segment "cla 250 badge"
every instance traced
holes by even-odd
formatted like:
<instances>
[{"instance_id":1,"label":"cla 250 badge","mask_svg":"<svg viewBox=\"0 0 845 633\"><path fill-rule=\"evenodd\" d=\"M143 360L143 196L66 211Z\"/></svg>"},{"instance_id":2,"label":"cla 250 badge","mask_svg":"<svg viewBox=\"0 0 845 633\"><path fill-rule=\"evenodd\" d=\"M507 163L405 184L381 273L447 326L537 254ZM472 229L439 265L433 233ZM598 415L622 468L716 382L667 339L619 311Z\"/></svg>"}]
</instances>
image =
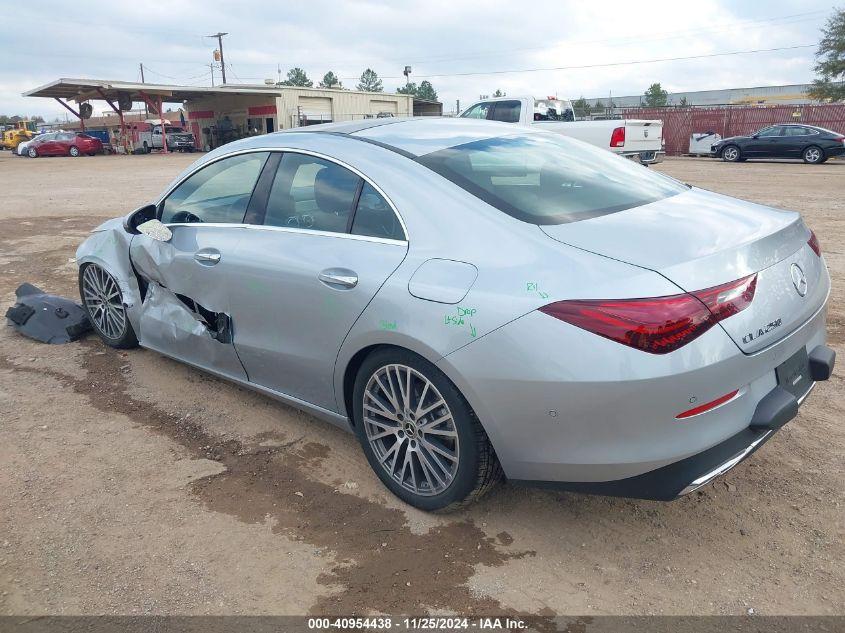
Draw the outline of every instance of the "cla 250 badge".
<instances>
[{"instance_id":1,"label":"cla 250 badge","mask_svg":"<svg viewBox=\"0 0 845 633\"><path fill-rule=\"evenodd\" d=\"M743 343L747 344L756 339L766 334L782 325L782 319L778 318L777 320L769 323L764 327L758 329L756 333L750 332L742 338Z\"/></svg>"}]
</instances>

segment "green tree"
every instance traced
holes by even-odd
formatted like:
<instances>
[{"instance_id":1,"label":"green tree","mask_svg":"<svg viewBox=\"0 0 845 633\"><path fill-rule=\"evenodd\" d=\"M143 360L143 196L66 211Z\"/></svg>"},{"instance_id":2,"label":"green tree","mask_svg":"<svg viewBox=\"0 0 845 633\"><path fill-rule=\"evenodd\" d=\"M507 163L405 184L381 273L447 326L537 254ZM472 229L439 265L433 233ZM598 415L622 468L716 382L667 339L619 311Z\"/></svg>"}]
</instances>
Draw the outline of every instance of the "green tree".
<instances>
[{"instance_id":1,"label":"green tree","mask_svg":"<svg viewBox=\"0 0 845 633\"><path fill-rule=\"evenodd\" d=\"M383 92L383 84L376 72L369 68L367 68L361 75L356 89L360 91L375 92Z\"/></svg>"},{"instance_id":2,"label":"green tree","mask_svg":"<svg viewBox=\"0 0 845 633\"><path fill-rule=\"evenodd\" d=\"M813 99L839 101L845 100L845 9L839 9L831 16L822 31L822 37L816 55L817 62L814 68L819 77L813 81L813 86L808 93Z\"/></svg>"},{"instance_id":3,"label":"green tree","mask_svg":"<svg viewBox=\"0 0 845 633\"><path fill-rule=\"evenodd\" d=\"M598 99L595 104L594 108L596 111L600 111L605 109L605 106L602 100Z\"/></svg>"},{"instance_id":4,"label":"green tree","mask_svg":"<svg viewBox=\"0 0 845 633\"><path fill-rule=\"evenodd\" d=\"M327 88L342 89L342 83L338 78L332 71L328 71L324 76L320 83L319 82L319 87L323 88Z\"/></svg>"},{"instance_id":5,"label":"green tree","mask_svg":"<svg viewBox=\"0 0 845 633\"><path fill-rule=\"evenodd\" d=\"M687 99L685 96L681 98L678 105L682 107L687 107L689 104Z\"/></svg>"},{"instance_id":6,"label":"green tree","mask_svg":"<svg viewBox=\"0 0 845 633\"><path fill-rule=\"evenodd\" d=\"M435 90L430 82L425 80L420 83L416 93L416 97L420 99L432 101L437 101L438 96Z\"/></svg>"},{"instance_id":7,"label":"green tree","mask_svg":"<svg viewBox=\"0 0 845 633\"><path fill-rule=\"evenodd\" d=\"M507 95L502 90L498 89L491 95L495 98L501 97L505 97Z\"/></svg>"},{"instance_id":8,"label":"green tree","mask_svg":"<svg viewBox=\"0 0 845 633\"><path fill-rule=\"evenodd\" d=\"M417 84L413 82L409 82L403 86L396 89L396 93L401 94L412 95L416 96L418 89Z\"/></svg>"},{"instance_id":9,"label":"green tree","mask_svg":"<svg viewBox=\"0 0 845 633\"><path fill-rule=\"evenodd\" d=\"M582 96L579 98L572 102L573 107L575 112L577 116L588 116L591 111L591 107L588 101Z\"/></svg>"},{"instance_id":10,"label":"green tree","mask_svg":"<svg viewBox=\"0 0 845 633\"><path fill-rule=\"evenodd\" d=\"M281 85L289 86L312 87L313 83L307 76L303 69L296 67L289 70L287 74L287 80L281 82Z\"/></svg>"},{"instance_id":11,"label":"green tree","mask_svg":"<svg viewBox=\"0 0 845 633\"><path fill-rule=\"evenodd\" d=\"M644 104L649 107L659 107L666 106L668 102L668 91L664 90L659 83L654 83L644 92Z\"/></svg>"}]
</instances>

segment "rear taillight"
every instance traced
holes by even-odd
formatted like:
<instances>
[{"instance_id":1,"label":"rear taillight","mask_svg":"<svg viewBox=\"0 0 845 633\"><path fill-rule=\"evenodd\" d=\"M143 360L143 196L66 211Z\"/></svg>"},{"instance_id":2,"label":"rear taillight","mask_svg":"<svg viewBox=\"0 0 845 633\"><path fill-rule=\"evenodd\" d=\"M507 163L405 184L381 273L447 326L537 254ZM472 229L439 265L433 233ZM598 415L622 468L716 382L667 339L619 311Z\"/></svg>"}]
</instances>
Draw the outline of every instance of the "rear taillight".
<instances>
[{"instance_id":1,"label":"rear taillight","mask_svg":"<svg viewBox=\"0 0 845 633\"><path fill-rule=\"evenodd\" d=\"M693 341L719 322L745 309L752 302L756 288L756 273L739 280L693 293L650 298L609 300L572 300L556 302L540 308L542 312L603 337L649 353L664 354L671 352Z\"/></svg>"},{"instance_id":2,"label":"rear taillight","mask_svg":"<svg viewBox=\"0 0 845 633\"><path fill-rule=\"evenodd\" d=\"M810 229L810 238L807 243L815 253L817 256L821 257L821 250L819 241L815 233Z\"/></svg>"},{"instance_id":3,"label":"rear taillight","mask_svg":"<svg viewBox=\"0 0 845 633\"><path fill-rule=\"evenodd\" d=\"M610 147L623 147L625 143L625 126L616 127L612 132L610 143Z\"/></svg>"}]
</instances>

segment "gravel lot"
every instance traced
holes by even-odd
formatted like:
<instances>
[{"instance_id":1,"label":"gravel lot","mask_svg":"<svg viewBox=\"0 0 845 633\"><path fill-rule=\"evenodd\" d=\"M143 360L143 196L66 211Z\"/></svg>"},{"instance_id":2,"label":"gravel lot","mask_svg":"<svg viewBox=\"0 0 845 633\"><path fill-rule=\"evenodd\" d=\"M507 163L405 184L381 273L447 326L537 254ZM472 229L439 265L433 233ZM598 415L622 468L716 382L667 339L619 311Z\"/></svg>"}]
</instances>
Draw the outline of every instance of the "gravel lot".
<instances>
[{"instance_id":1,"label":"gravel lot","mask_svg":"<svg viewBox=\"0 0 845 633\"><path fill-rule=\"evenodd\" d=\"M445 516L427 515L404 506L385 491L370 470L354 438L307 415L144 350L122 353L105 347L94 337L64 346L42 346L0 326L0 614L225 614L510 613L533 614L747 614L845 614L845 419L842 372L817 388L797 418L749 460L698 493L669 504L557 493L504 486L467 511ZM94 225L146 202L196 157L191 155L23 159L0 153L0 302L6 310L18 285L26 280L53 292L76 296L75 248ZM669 159L658 168L692 184L766 204L800 210L820 238L834 282L828 325L831 343L845 359L845 209L843 160L817 166L781 162L729 164L703 159Z\"/></svg>"}]
</instances>

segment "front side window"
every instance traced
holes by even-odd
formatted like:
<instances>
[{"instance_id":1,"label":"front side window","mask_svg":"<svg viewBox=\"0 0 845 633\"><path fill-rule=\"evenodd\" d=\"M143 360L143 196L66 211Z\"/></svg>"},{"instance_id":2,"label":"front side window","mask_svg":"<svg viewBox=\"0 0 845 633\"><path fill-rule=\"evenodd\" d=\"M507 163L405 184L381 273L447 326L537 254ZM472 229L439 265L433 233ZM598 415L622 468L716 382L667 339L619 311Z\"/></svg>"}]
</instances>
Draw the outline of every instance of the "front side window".
<instances>
[{"instance_id":1,"label":"front side window","mask_svg":"<svg viewBox=\"0 0 845 633\"><path fill-rule=\"evenodd\" d=\"M334 163L310 155L285 153L282 157L272 185L267 203L264 225L279 226L342 233L346 233L350 216L363 179L352 172Z\"/></svg>"},{"instance_id":2,"label":"front side window","mask_svg":"<svg viewBox=\"0 0 845 633\"><path fill-rule=\"evenodd\" d=\"M487 119L490 111L492 108L493 104L488 102L477 104L461 115L462 118L479 119Z\"/></svg>"},{"instance_id":3,"label":"front side window","mask_svg":"<svg viewBox=\"0 0 845 633\"><path fill-rule=\"evenodd\" d=\"M520 119L521 102L517 100L512 101L504 101L496 102L492 118L494 120L507 123L518 123Z\"/></svg>"},{"instance_id":4,"label":"front side window","mask_svg":"<svg viewBox=\"0 0 845 633\"><path fill-rule=\"evenodd\" d=\"M365 182L361 191L351 229L352 234L398 240L404 240L405 236L401 224L389 204L373 186Z\"/></svg>"},{"instance_id":5,"label":"front side window","mask_svg":"<svg viewBox=\"0 0 845 633\"><path fill-rule=\"evenodd\" d=\"M162 203L160 221L166 223L242 223L253 189L268 155L267 151L237 155L214 162L194 174L181 183Z\"/></svg>"},{"instance_id":6,"label":"front side window","mask_svg":"<svg viewBox=\"0 0 845 633\"><path fill-rule=\"evenodd\" d=\"M419 157L418 161L492 206L518 219L535 224L560 224L588 219L643 205L688 191L688 186L599 148L589 147L556 134L520 134L477 141L449 148Z\"/></svg>"},{"instance_id":7,"label":"front side window","mask_svg":"<svg viewBox=\"0 0 845 633\"><path fill-rule=\"evenodd\" d=\"M757 137L769 137L784 136L783 128L779 126L773 126L775 127L766 128L757 133Z\"/></svg>"}]
</instances>

